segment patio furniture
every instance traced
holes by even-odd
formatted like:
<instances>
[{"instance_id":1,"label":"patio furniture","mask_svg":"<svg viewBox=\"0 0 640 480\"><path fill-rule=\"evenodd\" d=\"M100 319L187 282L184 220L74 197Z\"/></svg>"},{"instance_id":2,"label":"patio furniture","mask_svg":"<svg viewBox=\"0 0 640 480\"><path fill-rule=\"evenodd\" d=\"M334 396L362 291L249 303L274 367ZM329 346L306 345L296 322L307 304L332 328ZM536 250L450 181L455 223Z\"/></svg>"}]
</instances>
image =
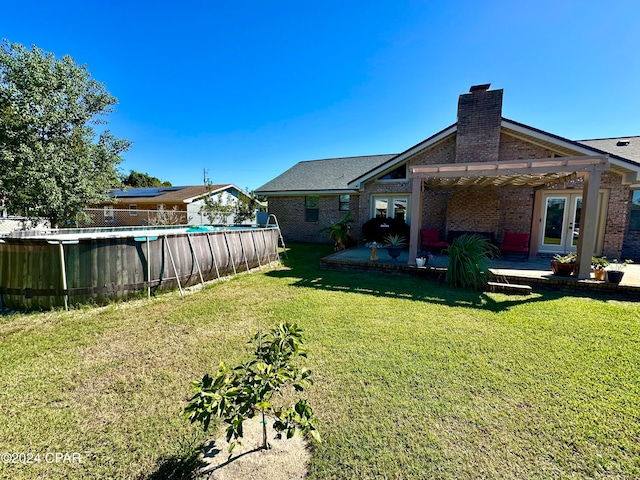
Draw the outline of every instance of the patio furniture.
<instances>
[{"instance_id":1,"label":"patio furniture","mask_svg":"<svg viewBox=\"0 0 640 480\"><path fill-rule=\"evenodd\" d=\"M437 229L420 229L421 239L421 248L424 249L437 251L438 250L441 252L447 249L449 245L446 241L439 240L439 233Z\"/></svg>"},{"instance_id":2,"label":"patio furniture","mask_svg":"<svg viewBox=\"0 0 640 480\"><path fill-rule=\"evenodd\" d=\"M515 254L522 253L526 259L529 251L529 245L530 235L525 233L521 233L505 232L503 242L499 248L502 254L508 254Z\"/></svg>"}]
</instances>

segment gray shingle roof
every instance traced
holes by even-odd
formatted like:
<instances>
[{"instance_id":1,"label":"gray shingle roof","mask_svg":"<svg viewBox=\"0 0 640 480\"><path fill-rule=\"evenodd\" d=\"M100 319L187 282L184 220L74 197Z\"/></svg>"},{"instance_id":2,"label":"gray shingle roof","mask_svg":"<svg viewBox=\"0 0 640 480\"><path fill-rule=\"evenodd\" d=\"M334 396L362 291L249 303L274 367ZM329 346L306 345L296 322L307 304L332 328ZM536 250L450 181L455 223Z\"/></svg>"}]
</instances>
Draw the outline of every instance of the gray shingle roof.
<instances>
[{"instance_id":1,"label":"gray shingle roof","mask_svg":"<svg viewBox=\"0 0 640 480\"><path fill-rule=\"evenodd\" d=\"M274 179L257 189L255 193L266 194L276 192L347 190L349 182L394 157L395 154L337 158L308 161L301 161Z\"/></svg>"},{"instance_id":2,"label":"gray shingle roof","mask_svg":"<svg viewBox=\"0 0 640 480\"><path fill-rule=\"evenodd\" d=\"M640 136L632 136L628 137L623 137L596 139L578 140L578 142L587 146L601 150L608 153L640 163Z\"/></svg>"}]
</instances>

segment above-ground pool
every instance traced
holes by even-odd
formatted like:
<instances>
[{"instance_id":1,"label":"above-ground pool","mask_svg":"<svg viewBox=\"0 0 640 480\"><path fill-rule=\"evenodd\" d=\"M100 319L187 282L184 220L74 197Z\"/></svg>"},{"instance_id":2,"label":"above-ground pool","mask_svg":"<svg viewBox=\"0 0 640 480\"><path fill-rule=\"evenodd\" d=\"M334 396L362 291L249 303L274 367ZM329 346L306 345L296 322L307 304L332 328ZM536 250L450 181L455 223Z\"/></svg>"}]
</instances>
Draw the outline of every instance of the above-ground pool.
<instances>
[{"instance_id":1,"label":"above-ground pool","mask_svg":"<svg viewBox=\"0 0 640 480\"><path fill-rule=\"evenodd\" d=\"M0 238L0 296L3 306L14 309L46 309L74 304L92 303L103 304L115 299L123 299L142 293L150 295L158 291L185 287L265 265L279 259L278 244L280 233L277 227L256 228L248 227L184 227L158 227L61 230L45 234L28 232Z\"/></svg>"}]
</instances>

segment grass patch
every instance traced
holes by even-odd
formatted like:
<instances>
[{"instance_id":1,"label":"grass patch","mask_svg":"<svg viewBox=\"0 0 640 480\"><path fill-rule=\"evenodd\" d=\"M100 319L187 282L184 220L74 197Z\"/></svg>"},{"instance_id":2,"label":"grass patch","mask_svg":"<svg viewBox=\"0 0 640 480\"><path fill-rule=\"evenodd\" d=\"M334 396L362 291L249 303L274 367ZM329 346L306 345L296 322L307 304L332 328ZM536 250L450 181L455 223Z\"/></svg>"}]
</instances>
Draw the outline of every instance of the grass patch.
<instances>
[{"instance_id":1,"label":"grass patch","mask_svg":"<svg viewBox=\"0 0 640 480\"><path fill-rule=\"evenodd\" d=\"M0 391L0 452L79 452L81 464L0 464L0 478L189 478L194 462L193 452L207 439L179 415L190 392L189 381L215 370L221 359L232 365L250 357L246 340L260 325L265 329L284 320L296 321L304 330L315 383L307 392L325 442L315 447L309 469L312 479L375 478L640 478L640 310L637 303L543 294L520 297L461 291L424 279L319 271L319 257L331 252L331 247L295 244L284 267L209 285L204 291L182 298L175 294L99 308L0 317L0 356L2 387Z\"/></svg>"}]
</instances>

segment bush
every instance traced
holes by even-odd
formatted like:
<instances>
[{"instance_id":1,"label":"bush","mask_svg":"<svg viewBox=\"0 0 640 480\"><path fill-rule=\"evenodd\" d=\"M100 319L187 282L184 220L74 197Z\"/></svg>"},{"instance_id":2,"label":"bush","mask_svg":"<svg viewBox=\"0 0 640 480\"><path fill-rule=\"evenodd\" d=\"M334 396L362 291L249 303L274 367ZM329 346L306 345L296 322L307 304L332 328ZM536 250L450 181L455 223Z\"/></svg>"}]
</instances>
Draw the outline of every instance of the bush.
<instances>
[{"instance_id":1,"label":"bush","mask_svg":"<svg viewBox=\"0 0 640 480\"><path fill-rule=\"evenodd\" d=\"M402 237L409 238L410 234L410 228L405 221L400 219L376 217L364 223L362 227L363 238L365 242L374 242L384 243L385 237L397 235Z\"/></svg>"},{"instance_id":2,"label":"bush","mask_svg":"<svg viewBox=\"0 0 640 480\"><path fill-rule=\"evenodd\" d=\"M479 290L485 287L487 283L488 263L488 259L497 255L498 251L497 247L489 242L488 239L478 235L462 235L454 240L448 249L449 257L449 262L445 279L446 283L450 286L454 287Z\"/></svg>"}]
</instances>

